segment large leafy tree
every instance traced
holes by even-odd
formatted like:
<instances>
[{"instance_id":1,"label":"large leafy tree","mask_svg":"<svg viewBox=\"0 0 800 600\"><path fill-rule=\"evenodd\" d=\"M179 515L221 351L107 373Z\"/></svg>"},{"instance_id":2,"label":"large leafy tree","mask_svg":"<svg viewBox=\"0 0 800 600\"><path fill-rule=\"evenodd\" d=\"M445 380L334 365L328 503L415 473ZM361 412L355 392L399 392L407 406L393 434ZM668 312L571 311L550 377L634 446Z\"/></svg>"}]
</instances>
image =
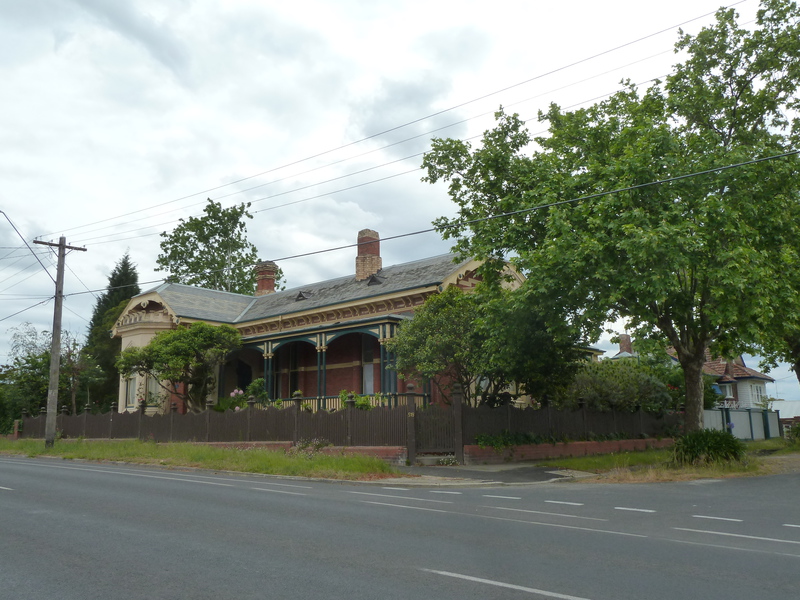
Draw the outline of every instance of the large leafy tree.
<instances>
[{"instance_id":1,"label":"large leafy tree","mask_svg":"<svg viewBox=\"0 0 800 600\"><path fill-rule=\"evenodd\" d=\"M798 323L798 300L782 272L787 256L800 246L800 182L797 155L770 158L795 151L800 123L787 117L797 108L800 77L800 12L793 1L764 0L753 30L739 27L734 10L719 10L715 23L695 36L682 35L676 47L688 57L666 79L641 93L631 85L598 104L569 113L554 105L539 119L549 123L549 135L535 140L539 147L526 155L531 139L519 118L499 113L497 127L485 134L480 149L458 140L436 140L423 162L429 182L448 181L451 198L459 205L458 219L440 219L436 224L466 254L488 259L487 270L498 265L496 257L511 253L520 269L535 275L538 292L531 297L539 304L561 309L564 318L594 337L608 320L626 319L637 338L649 338L674 348L685 377L687 430L702 428L703 366L706 349L729 354L758 339L781 311L789 322ZM722 171L720 167L769 159Z\"/></svg>"},{"instance_id":2,"label":"large leafy tree","mask_svg":"<svg viewBox=\"0 0 800 600\"><path fill-rule=\"evenodd\" d=\"M453 383L460 383L467 402L473 404L481 402L493 403L501 392L515 383L523 393L539 395L568 380L579 354L573 339L554 336L544 317L519 300L524 291L495 290L483 288L468 294L454 286L430 297L412 319L401 326L396 337L388 341L388 348L396 353L396 368L405 377L431 380L447 398Z\"/></svg>"},{"instance_id":3,"label":"large leafy tree","mask_svg":"<svg viewBox=\"0 0 800 600\"><path fill-rule=\"evenodd\" d=\"M117 400L119 389L119 374L114 364L121 351L121 340L110 336L111 331L129 299L140 293L137 271L127 252L117 263L109 276L106 291L98 297L89 326L87 342L82 351L83 361L96 364L100 371L99 375L90 386L90 402L101 410L106 410Z\"/></svg>"},{"instance_id":4,"label":"large leafy tree","mask_svg":"<svg viewBox=\"0 0 800 600\"><path fill-rule=\"evenodd\" d=\"M221 204L208 199L202 218L190 217L186 220L181 219L179 225L170 233L162 232L161 253L157 259L158 271L166 271L172 281L206 288L245 294L253 294L255 290L255 276L254 267L258 259L256 247L247 240L245 220L253 217L248 211L249 203L223 208Z\"/></svg>"},{"instance_id":5,"label":"large leafy tree","mask_svg":"<svg viewBox=\"0 0 800 600\"><path fill-rule=\"evenodd\" d=\"M229 353L241 346L241 339L237 329L227 325L214 326L200 322L159 333L146 346L128 348L123 351L117 361L117 367L123 376L135 374L152 377L169 394L175 394L183 399L189 408L195 411L202 410L209 395L215 393L216 371L225 361Z\"/></svg>"}]
</instances>

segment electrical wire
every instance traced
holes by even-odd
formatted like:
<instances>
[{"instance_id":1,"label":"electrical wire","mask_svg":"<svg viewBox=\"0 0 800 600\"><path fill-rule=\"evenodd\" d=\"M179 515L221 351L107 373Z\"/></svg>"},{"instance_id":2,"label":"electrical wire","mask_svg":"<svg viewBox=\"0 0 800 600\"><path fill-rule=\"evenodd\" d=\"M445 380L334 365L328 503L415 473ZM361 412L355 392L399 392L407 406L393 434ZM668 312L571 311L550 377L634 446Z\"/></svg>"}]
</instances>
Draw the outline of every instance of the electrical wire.
<instances>
[{"instance_id":1,"label":"electrical wire","mask_svg":"<svg viewBox=\"0 0 800 600\"><path fill-rule=\"evenodd\" d=\"M0 210L0 214L3 214L9 223L31 253L37 260L43 269L47 274L55 285L56 281L44 265L39 259L37 254L33 250L19 231L10 218L4 211Z\"/></svg>"},{"instance_id":2,"label":"electrical wire","mask_svg":"<svg viewBox=\"0 0 800 600\"><path fill-rule=\"evenodd\" d=\"M436 112L367 136L331 149L325 150L311 155L261 172L171 200L116 216L96 221L85 225L63 230L62 234L68 232L130 216L159 207L218 190L299 164L342 150L415 124L489 98L590 61L667 32L670 32L685 25L715 14L715 10L635 39L619 45L550 70L530 78ZM748 0L740 0L729 4L726 9L743 3ZM51 233L36 237L45 237L56 234Z\"/></svg>"},{"instance_id":3,"label":"electrical wire","mask_svg":"<svg viewBox=\"0 0 800 600\"><path fill-rule=\"evenodd\" d=\"M794 150L779 154L712 168L704 170L639 184L632 185L569 199L549 203L474 219L460 221L441 227L432 227L424 229L381 238L381 242L390 241L450 229L461 229L469 225L533 212L584 201L592 200L614 194L641 189L654 186L725 171L797 155L800 155L800 150ZM357 247L361 244L355 243L271 259L275 262L279 262L312 256ZM201 274L207 275L223 271L223 269L205 271ZM77 292L69 295L79 295L87 292ZM166 277L156 282L166 282Z\"/></svg>"}]
</instances>

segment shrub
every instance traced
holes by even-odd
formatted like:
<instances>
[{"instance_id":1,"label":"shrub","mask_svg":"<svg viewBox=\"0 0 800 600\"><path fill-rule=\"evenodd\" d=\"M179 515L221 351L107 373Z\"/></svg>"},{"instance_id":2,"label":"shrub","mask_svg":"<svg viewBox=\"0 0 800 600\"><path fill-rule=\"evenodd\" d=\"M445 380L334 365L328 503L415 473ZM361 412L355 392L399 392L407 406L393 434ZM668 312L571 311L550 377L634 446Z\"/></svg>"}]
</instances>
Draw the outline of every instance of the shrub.
<instances>
[{"instance_id":1,"label":"shrub","mask_svg":"<svg viewBox=\"0 0 800 600\"><path fill-rule=\"evenodd\" d=\"M505 430L501 433L496 435L486 434L479 434L475 436L476 444L482 448L491 447L498 451L514 446L545 443L547 442L556 443L557 440L523 432L512 432Z\"/></svg>"},{"instance_id":2,"label":"shrub","mask_svg":"<svg viewBox=\"0 0 800 600\"><path fill-rule=\"evenodd\" d=\"M729 432L724 431L704 429L686 434L677 438L673 447L673 463L679 465L692 465L716 463L721 462L742 461L745 457L746 450L744 444Z\"/></svg>"},{"instance_id":3,"label":"shrub","mask_svg":"<svg viewBox=\"0 0 800 600\"><path fill-rule=\"evenodd\" d=\"M352 396L353 400L355 401L354 408L362 410L371 410L373 406L369 396L367 395L360 395L344 389L339 392L339 396L342 408L344 408L348 399ZM382 396L376 393L376 400L380 403L384 402Z\"/></svg>"},{"instance_id":4,"label":"shrub","mask_svg":"<svg viewBox=\"0 0 800 600\"><path fill-rule=\"evenodd\" d=\"M253 396L258 402L267 402L269 399L266 389L266 383L264 378L257 378L250 383L245 389L245 393L248 397Z\"/></svg>"},{"instance_id":5,"label":"shrub","mask_svg":"<svg viewBox=\"0 0 800 600\"><path fill-rule=\"evenodd\" d=\"M796 446L800 446L800 424L795 423L791 428L787 429L785 434L785 438L789 445Z\"/></svg>"}]
</instances>

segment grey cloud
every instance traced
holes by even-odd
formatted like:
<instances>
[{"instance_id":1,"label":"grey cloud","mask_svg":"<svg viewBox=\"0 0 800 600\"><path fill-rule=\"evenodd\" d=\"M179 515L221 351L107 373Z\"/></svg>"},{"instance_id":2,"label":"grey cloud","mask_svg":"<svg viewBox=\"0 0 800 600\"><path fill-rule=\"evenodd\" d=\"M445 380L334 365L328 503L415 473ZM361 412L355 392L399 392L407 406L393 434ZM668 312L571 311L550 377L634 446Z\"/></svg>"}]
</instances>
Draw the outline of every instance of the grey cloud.
<instances>
[{"instance_id":1,"label":"grey cloud","mask_svg":"<svg viewBox=\"0 0 800 600\"><path fill-rule=\"evenodd\" d=\"M348 62L345 58L336 59L331 48L320 33L281 19L270 12L250 10L230 15L221 27L221 38L226 40L225 52L203 55L203 67L217 72L215 93L226 96L241 110L252 111L254 116L290 124L294 135L301 137L311 132L320 113L345 93L348 73Z\"/></svg>"},{"instance_id":2,"label":"grey cloud","mask_svg":"<svg viewBox=\"0 0 800 600\"><path fill-rule=\"evenodd\" d=\"M387 151L394 157L405 157L428 149L430 137L456 137L465 130L463 125L457 123L463 118L458 111L449 111L430 117L426 116L441 112L445 107L437 106L436 100L445 97L450 87L449 81L430 73L420 73L413 81L405 80L384 80L379 87L379 91L367 102L356 108L354 120L360 136L369 136L386 131L398 125L408 123L412 124L380 136L378 144L396 143Z\"/></svg>"},{"instance_id":3,"label":"grey cloud","mask_svg":"<svg viewBox=\"0 0 800 600\"><path fill-rule=\"evenodd\" d=\"M186 82L188 77L189 59L188 54L173 32L147 15L136 12L134 8L135 4L126 2L109 2L105 0L72 0L77 5L124 37L140 45L157 61L166 67L180 80Z\"/></svg>"}]
</instances>

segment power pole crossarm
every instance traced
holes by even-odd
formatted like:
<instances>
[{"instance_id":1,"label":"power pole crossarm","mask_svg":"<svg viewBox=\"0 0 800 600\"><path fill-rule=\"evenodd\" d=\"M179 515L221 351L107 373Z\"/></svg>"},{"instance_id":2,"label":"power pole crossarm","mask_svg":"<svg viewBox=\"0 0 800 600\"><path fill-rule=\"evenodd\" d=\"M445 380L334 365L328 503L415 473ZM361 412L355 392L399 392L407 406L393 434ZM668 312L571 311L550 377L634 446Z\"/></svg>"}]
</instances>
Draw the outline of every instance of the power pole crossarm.
<instances>
[{"instance_id":1,"label":"power pole crossarm","mask_svg":"<svg viewBox=\"0 0 800 600\"><path fill-rule=\"evenodd\" d=\"M47 449L54 445L56 426L59 376L60 370L61 329L62 315L64 272L66 249L82 251L86 251L86 248L68 246L65 237L61 236L58 244L34 240L36 244L58 247L58 256L56 286L55 303L53 322L47 407L45 426L45 445Z\"/></svg>"}]
</instances>

